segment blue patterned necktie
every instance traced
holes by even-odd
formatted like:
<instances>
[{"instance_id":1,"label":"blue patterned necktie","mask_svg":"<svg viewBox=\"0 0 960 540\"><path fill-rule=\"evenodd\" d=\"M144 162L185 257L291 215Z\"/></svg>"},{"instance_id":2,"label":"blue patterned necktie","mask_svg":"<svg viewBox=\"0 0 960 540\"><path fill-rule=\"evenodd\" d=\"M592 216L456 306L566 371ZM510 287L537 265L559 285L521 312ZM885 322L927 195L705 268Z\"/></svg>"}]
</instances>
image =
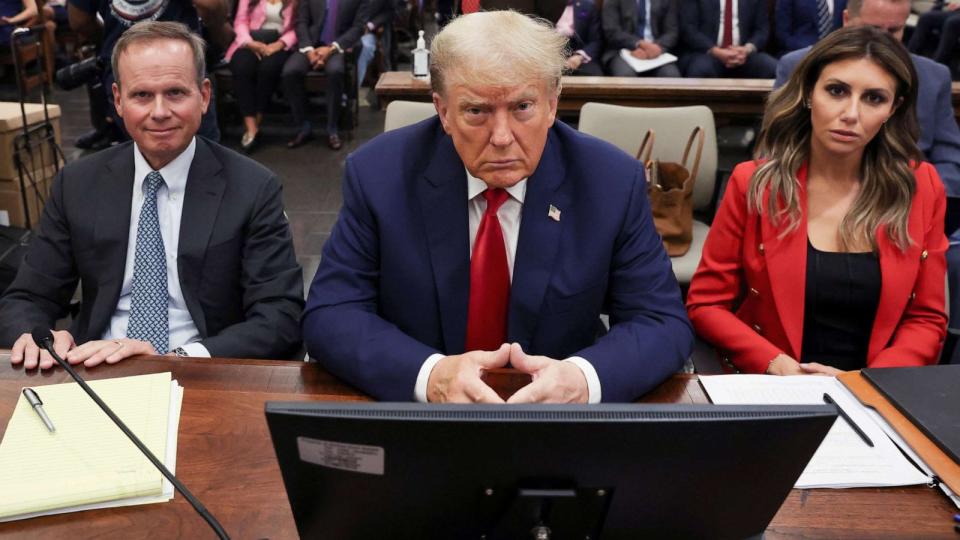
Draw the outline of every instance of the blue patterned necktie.
<instances>
[{"instance_id":1,"label":"blue patterned necktie","mask_svg":"<svg viewBox=\"0 0 960 540\"><path fill-rule=\"evenodd\" d=\"M168 352L169 327L168 316L168 297L166 255L159 224L157 202L157 192L165 182L159 172L153 171L147 175L144 184L144 199L139 218L136 243L133 279L131 289L131 306L127 334L128 338L149 341L160 355Z\"/></svg>"},{"instance_id":2,"label":"blue patterned necktie","mask_svg":"<svg viewBox=\"0 0 960 540\"><path fill-rule=\"evenodd\" d=\"M330 46L337 38L336 30L338 10L338 0L328 0L325 19L321 32L321 40L326 46Z\"/></svg>"},{"instance_id":3,"label":"blue patterned necktie","mask_svg":"<svg viewBox=\"0 0 960 540\"><path fill-rule=\"evenodd\" d=\"M827 0L817 0L817 15L818 19L817 23L818 27L819 37L821 39L825 37L830 33L832 24L830 13L827 4Z\"/></svg>"},{"instance_id":4,"label":"blue patterned necktie","mask_svg":"<svg viewBox=\"0 0 960 540\"><path fill-rule=\"evenodd\" d=\"M636 9L637 10L636 17L636 24L637 28L636 33L641 39L644 39L646 20L646 4L645 0L637 0Z\"/></svg>"}]
</instances>

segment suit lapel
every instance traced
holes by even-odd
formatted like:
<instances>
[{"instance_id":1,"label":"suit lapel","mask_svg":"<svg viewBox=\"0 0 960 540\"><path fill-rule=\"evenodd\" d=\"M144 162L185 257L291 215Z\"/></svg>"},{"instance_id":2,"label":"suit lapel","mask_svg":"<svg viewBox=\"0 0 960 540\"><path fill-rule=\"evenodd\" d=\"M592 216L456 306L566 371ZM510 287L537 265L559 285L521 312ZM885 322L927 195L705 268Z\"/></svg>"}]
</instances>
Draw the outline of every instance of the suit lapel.
<instances>
[{"instance_id":1,"label":"suit lapel","mask_svg":"<svg viewBox=\"0 0 960 540\"><path fill-rule=\"evenodd\" d=\"M430 259L434 276L440 323L446 352L452 354L464 351L469 293L470 266L466 171L463 164L456 152L450 137L442 133L438 122L439 143L422 179L417 184L417 189Z\"/></svg>"},{"instance_id":2,"label":"suit lapel","mask_svg":"<svg viewBox=\"0 0 960 540\"><path fill-rule=\"evenodd\" d=\"M195 155L189 170L184 197L179 236L178 253L178 270L182 289L188 309L201 335L206 336L205 318L201 309L196 292L186 284L198 284L197 280L191 279L185 283L183 276L188 273L197 274L202 266L226 185L226 180L221 174L222 164L214 155L205 141L198 136ZM194 268L186 266L194 261L198 265Z\"/></svg>"},{"instance_id":3,"label":"suit lapel","mask_svg":"<svg viewBox=\"0 0 960 540\"><path fill-rule=\"evenodd\" d=\"M105 164L105 173L96 181L97 199L97 208L94 229L94 242L97 254L104 262L105 275L100 276L99 281L102 291L91 311L90 329L92 338L98 338L105 328L117 305L121 290L127 257L130 229L131 209L134 183L134 146L130 143L126 148Z\"/></svg>"},{"instance_id":4,"label":"suit lapel","mask_svg":"<svg viewBox=\"0 0 960 540\"><path fill-rule=\"evenodd\" d=\"M528 179L513 272L508 321L508 342L518 342L527 350L534 334L560 242L564 222L550 218L547 213L551 205L563 212L570 204L569 184L565 183L566 170L556 132L559 128L555 125L551 130L540 162L534 174Z\"/></svg>"},{"instance_id":5,"label":"suit lapel","mask_svg":"<svg viewBox=\"0 0 960 540\"><path fill-rule=\"evenodd\" d=\"M768 216L760 220L762 244L761 255L766 261L772 292L779 317L789 341L792 350L788 351L795 359L800 359L802 340L805 303L805 292L808 236L807 232L806 165L802 165L797 174L799 185L800 222L796 230L780 238L781 228L773 226Z\"/></svg>"},{"instance_id":6,"label":"suit lapel","mask_svg":"<svg viewBox=\"0 0 960 540\"><path fill-rule=\"evenodd\" d=\"M881 286L880 297L871 333L867 358L873 358L886 346L899 323L906 306L918 269L919 253L921 249L917 244L912 245L904 252L899 249L887 235L886 227L882 226L876 231L881 275ZM920 212L911 209L908 227L910 237L916 241L923 239L924 233ZM913 204L916 204L916 196Z\"/></svg>"}]
</instances>

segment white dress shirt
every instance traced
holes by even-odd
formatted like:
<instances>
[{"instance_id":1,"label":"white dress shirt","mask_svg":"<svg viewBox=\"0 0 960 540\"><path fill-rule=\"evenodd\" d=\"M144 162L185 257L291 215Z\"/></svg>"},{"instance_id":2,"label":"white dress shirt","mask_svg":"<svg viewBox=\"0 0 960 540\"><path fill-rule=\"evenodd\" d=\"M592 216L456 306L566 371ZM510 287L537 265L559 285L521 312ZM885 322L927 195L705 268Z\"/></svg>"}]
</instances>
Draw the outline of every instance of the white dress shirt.
<instances>
[{"instance_id":1,"label":"white dress shirt","mask_svg":"<svg viewBox=\"0 0 960 540\"><path fill-rule=\"evenodd\" d=\"M732 5L732 46L737 46L741 45L739 31L739 25L738 0L733 0ZM725 0L718 0L720 4L720 21L718 34L716 42L718 46L722 44L725 13Z\"/></svg>"},{"instance_id":2,"label":"white dress shirt","mask_svg":"<svg viewBox=\"0 0 960 540\"><path fill-rule=\"evenodd\" d=\"M508 267L511 283L520 228L527 179L523 179L512 187L505 189L510 196L497 211L505 243ZM469 240L471 257L478 230L487 206L486 199L481 195L488 187L484 181L474 177L467 170ZM588 403L600 403L601 391L599 379L594 367L583 357L572 357L563 361L573 363L582 371L588 383ZM437 353L428 357L422 365L415 384L414 397L418 402L427 402L427 389L429 377L434 367L445 355Z\"/></svg>"},{"instance_id":3,"label":"white dress shirt","mask_svg":"<svg viewBox=\"0 0 960 540\"><path fill-rule=\"evenodd\" d=\"M170 351L182 346L189 356L210 357L209 351L200 343L201 336L187 308L180 284L177 260L183 201L189 171L196 149L195 137L186 150L159 171L165 182L157 191L157 205L159 224L166 255L167 282L169 295L168 300L169 341ZM137 234L140 214L144 199L144 183L147 175L153 170L134 143L134 185L131 208L127 255L121 291L117 307L102 338L108 340L126 337L130 314ZM168 351L157 351L162 355Z\"/></svg>"}]
</instances>

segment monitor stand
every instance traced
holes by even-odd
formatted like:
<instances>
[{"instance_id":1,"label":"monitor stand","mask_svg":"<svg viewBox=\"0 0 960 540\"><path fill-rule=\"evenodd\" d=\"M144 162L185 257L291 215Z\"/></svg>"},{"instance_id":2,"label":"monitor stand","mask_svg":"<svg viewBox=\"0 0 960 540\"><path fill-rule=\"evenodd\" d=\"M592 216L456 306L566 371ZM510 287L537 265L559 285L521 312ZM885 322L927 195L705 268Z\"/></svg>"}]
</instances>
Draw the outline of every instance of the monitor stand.
<instances>
[{"instance_id":1,"label":"monitor stand","mask_svg":"<svg viewBox=\"0 0 960 540\"><path fill-rule=\"evenodd\" d=\"M563 540L567 539L590 540L599 538L613 493L611 488L521 488L511 490L491 488L484 489L480 510L483 521L481 540L516 539L543 540Z\"/></svg>"}]
</instances>

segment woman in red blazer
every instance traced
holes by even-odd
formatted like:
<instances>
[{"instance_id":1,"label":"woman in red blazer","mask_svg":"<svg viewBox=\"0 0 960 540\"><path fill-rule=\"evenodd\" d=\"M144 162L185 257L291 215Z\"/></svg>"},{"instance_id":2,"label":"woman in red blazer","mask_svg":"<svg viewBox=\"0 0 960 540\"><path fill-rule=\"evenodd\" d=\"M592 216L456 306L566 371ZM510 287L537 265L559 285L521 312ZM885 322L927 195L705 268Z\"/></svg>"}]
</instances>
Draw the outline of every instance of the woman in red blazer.
<instances>
[{"instance_id":1,"label":"woman in red blazer","mask_svg":"<svg viewBox=\"0 0 960 540\"><path fill-rule=\"evenodd\" d=\"M686 305L696 333L716 347L731 367L743 372L781 374L831 374L862 367L914 366L936 363L945 333L947 319L944 311L946 238L944 234L945 192L934 167L919 160L915 111L916 75L908 53L886 32L870 27L840 29L818 43L802 61L787 84L769 100L757 149L758 160L736 166L705 244L702 260L691 282Z\"/></svg>"}]
</instances>

